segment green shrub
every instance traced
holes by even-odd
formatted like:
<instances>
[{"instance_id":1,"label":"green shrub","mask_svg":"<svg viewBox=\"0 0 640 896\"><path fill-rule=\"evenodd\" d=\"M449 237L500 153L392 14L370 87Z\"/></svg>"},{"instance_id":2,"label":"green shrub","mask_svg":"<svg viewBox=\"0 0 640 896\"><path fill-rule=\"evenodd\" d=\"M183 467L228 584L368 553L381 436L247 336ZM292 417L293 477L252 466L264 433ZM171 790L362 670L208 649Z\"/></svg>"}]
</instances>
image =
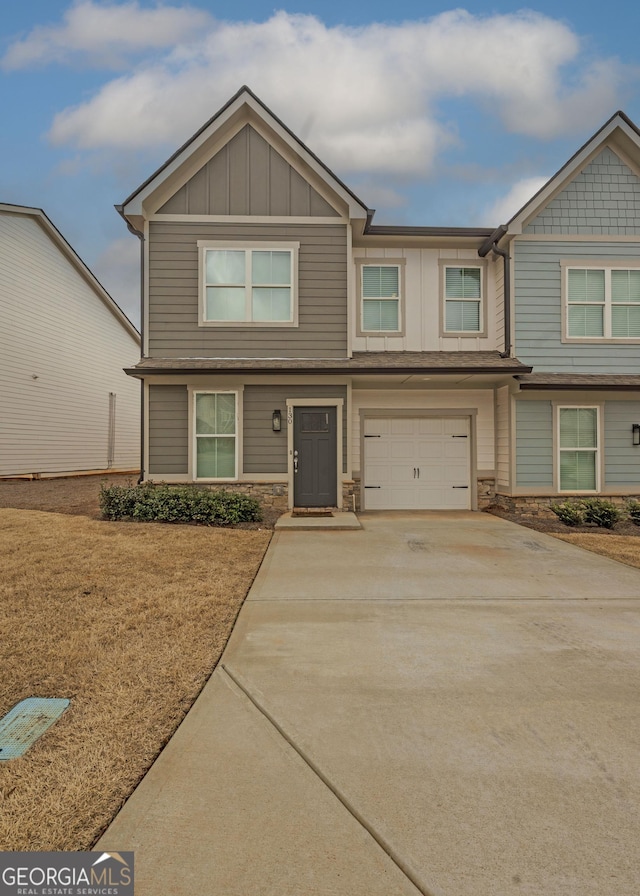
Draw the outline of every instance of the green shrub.
<instances>
[{"instance_id":1,"label":"green shrub","mask_svg":"<svg viewBox=\"0 0 640 896\"><path fill-rule=\"evenodd\" d=\"M626 508L630 518L635 525L640 525L640 501L634 499L630 499L627 503L627 507Z\"/></svg>"},{"instance_id":2,"label":"green shrub","mask_svg":"<svg viewBox=\"0 0 640 896\"><path fill-rule=\"evenodd\" d=\"M256 499L239 493L219 491L212 491L194 486L172 486L164 484L157 485L146 483L138 486L114 486L102 485L99 498L102 516L110 520L130 519L140 521L180 522L216 526L225 526L248 521L260 521L262 517L260 505Z\"/></svg>"},{"instance_id":3,"label":"green shrub","mask_svg":"<svg viewBox=\"0 0 640 896\"><path fill-rule=\"evenodd\" d=\"M566 500L561 504L551 504L550 508L566 526L575 526L582 525L584 521L583 508L581 503Z\"/></svg>"},{"instance_id":4,"label":"green shrub","mask_svg":"<svg viewBox=\"0 0 640 896\"><path fill-rule=\"evenodd\" d=\"M586 523L592 523L600 527L608 529L612 529L620 518L621 513L618 507L608 500L599 498L587 498L582 500L582 504L584 511L584 519Z\"/></svg>"}]
</instances>

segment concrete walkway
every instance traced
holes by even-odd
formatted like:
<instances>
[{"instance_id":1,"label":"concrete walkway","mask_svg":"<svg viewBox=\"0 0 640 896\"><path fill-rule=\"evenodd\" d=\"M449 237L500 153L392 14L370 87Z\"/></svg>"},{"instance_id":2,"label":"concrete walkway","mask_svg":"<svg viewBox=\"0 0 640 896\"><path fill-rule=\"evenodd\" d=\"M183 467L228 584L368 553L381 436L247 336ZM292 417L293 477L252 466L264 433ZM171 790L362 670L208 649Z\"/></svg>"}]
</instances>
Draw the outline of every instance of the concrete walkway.
<instances>
[{"instance_id":1,"label":"concrete walkway","mask_svg":"<svg viewBox=\"0 0 640 896\"><path fill-rule=\"evenodd\" d=\"M96 848L136 851L136 896L255 896L392 896L396 894L571 896L636 896L640 891L640 705L640 572L485 514L365 514L357 531L277 531L221 662L181 727Z\"/></svg>"}]
</instances>

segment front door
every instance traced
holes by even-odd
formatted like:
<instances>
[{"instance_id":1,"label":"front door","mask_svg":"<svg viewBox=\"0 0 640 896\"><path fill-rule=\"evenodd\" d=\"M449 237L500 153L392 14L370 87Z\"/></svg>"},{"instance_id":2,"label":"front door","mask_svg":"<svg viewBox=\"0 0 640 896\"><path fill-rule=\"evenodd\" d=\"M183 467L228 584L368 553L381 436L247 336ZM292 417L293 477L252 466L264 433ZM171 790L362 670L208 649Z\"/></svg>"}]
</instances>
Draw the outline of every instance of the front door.
<instances>
[{"instance_id":1,"label":"front door","mask_svg":"<svg viewBox=\"0 0 640 896\"><path fill-rule=\"evenodd\" d=\"M294 407L294 454L293 458L294 476L294 507L337 507L337 418L335 405L325 407Z\"/></svg>"}]
</instances>

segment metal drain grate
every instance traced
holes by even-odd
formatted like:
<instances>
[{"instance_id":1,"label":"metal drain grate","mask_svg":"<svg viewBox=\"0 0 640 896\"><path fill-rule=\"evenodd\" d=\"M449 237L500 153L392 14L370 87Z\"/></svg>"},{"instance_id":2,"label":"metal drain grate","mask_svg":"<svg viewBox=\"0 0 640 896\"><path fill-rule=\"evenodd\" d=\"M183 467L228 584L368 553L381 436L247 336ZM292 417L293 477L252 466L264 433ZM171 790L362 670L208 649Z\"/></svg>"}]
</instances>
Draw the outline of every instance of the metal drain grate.
<instances>
[{"instance_id":1,"label":"metal drain grate","mask_svg":"<svg viewBox=\"0 0 640 896\"><path fill-rule=\"evenodd\" d=\"M13 759L22 756L37 739L60 717L70 704L70 700L61 698L42 698L32 697L23 700L14 706L0 721L0 761Z\"/></svg>"}]
</instances>

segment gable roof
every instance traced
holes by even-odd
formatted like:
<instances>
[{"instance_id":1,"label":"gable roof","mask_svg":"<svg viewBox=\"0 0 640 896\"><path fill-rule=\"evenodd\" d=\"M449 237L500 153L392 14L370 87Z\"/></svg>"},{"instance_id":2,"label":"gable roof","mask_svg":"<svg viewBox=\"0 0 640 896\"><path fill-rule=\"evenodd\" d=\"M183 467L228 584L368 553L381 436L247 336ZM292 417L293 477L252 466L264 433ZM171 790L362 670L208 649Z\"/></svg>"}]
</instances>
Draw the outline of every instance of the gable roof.
<instances>
[{"instance_id":1,"label":"gable roof","mask_svg":"<svg viewBox=\"0 0 640 896\"><path fill-rule=\"evenodd\" d=\"M261 122L286 146L298 157L306 168L328 186L344 203L349 210L349 217L363 220L363 226L372 214L365 204L267 107L247 86L243 86L229 101L120 205L115 206L117 210L133 228L139 229L145 216L145 202L150 203L168 179L174 179L181 185L193 172L193 167L205 163L227 140L239 123L244 124L248 121Z\"/></svg>"},{"instance_id":2,"label":"gable roof","mask_svg":"<svg viewBox=\"0 0 640 896\"><path fill-rule=\"evenodd\" d=\"M607 145L625 161L629 161L640 170L640 131L632 121L621 111L617 111L550 179L506 224L499 227L489 239L492 242L507 234L520 234L524 226L532 218L586 166L597 153Z\"/></svg>"},{"instance_id":3,"label":"gable roof","mask_svg":"<svg viewBox=\"0 0 640 896\"><path fill-rule=\"evenodd\" d=\"M138 344L140 343L140 334L131 321L82 260L41 208L22 206L6 203L0 203L0 214L24 215L35 218L48 236L66 258L93 290L107 308Z\"/></svg>"}]
</instances>

